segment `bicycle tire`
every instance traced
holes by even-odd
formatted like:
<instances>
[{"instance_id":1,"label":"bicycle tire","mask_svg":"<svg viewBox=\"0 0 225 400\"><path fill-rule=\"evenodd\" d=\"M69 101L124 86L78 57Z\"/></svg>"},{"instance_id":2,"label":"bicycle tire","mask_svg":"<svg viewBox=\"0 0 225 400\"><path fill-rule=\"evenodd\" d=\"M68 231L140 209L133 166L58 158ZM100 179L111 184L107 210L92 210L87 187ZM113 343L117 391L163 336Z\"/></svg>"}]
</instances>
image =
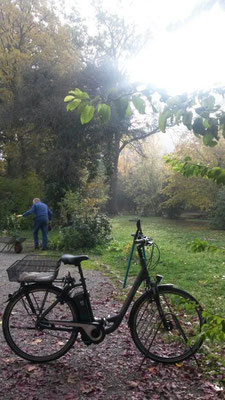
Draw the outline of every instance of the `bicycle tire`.
<instances>
[{"instance_id":1,"label":"bicycle tire","mask_svg":"<svg viewBox=\"0 0 225 400\"><path fill-rule=\"evenodd\" d=\"M165 328L161 318L152 292L150 291L144 293L134 304L130 313L129 324L132 338L136 346L146 357L158 362L167 363L178 363L192 356L200 347L203 341L199 336L203 322L201 307L195 298L187 292L173 287L167 287L162 285L158 287L159 293L160 303L168 322L169 330Z\"/></svg>"},{"instance_id":2,"label":"bicycle tire","mask_svg":"<svg viewBox=\"0 0 225 400\"><path fill-rule=\"evenodd\" d=\"M39 363L52 361L62 356L71 348L75 341L78 333L77 329L70 330L70 332L47 329L41 329L37 327L37 316L32 311L29 305L26 293L28 293L30 299L37 313L40 312L40 308L43 304L43 310L47 309L48 306L53 303L61 292L61 289L54 286L38 285L35 284L13 296L9 302L4 312L2 324L4 336L6 341L12 350L19 356L31 362L39 362ZM47 322L48 318L60 320L77 321L77 316L73 304L68 297L59 303L46 315L45 320Z\"/></svg>"}]
</instances>

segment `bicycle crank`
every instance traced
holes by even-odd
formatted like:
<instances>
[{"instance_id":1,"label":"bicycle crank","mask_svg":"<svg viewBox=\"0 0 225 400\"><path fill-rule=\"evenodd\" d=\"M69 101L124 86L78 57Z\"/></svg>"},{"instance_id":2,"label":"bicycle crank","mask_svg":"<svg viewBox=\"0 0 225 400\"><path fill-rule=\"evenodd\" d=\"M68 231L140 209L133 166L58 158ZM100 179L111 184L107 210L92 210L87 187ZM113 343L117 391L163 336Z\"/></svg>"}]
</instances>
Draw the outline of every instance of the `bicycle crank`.
<instances>
[{"instance_id":1,"label":"bicycle crank","mask_svg":"<svg viewBox=\"0 0 225 400\"><path fill-rule=\"evenodd\" d=\"M99 343L104 339L105 335L105 331L104 327L97 322L89 323L67 321L53 320L48 320L48 324L47 325L45 320L39 322L40 326L41 324L42 329L56 330L61 330L63 329L59 327L78 328L82 334L82 336L85 336L85 340L88 340L92 342L90 343L97 344Z\"/></svg>"}]
</instances>

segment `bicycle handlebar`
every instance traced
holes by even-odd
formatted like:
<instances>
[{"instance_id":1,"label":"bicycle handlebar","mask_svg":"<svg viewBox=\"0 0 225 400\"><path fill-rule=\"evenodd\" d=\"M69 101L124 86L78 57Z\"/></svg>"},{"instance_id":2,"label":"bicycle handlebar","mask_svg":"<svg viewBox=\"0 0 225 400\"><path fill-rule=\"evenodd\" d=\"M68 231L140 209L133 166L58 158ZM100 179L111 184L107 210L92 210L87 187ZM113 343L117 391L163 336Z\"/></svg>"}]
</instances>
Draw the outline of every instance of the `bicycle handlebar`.
<instances>
[{"instance_id":1,"label":"bicycle handlebar","mask_svg":"<svg viewBox=\"0 0 225 400\"><path fill-rule=\"evenodd\" d=\"M154 241L146 236L144 236L142 230L141 226L141 222L140 219L138 219L136 224L137 228L136 233L131 235L134 237L134 243L138 245L143 244L144 246L151 245L149 246L153 245Z\"/></svg>"},{"instance_id":2,"label":"bicycle handlebar","mask_svg":"<svg viewBox=\"0 0 225 400\"><path fill-rule=\"evenodd\" d=\"M143 244L144 246L151 245L149 246L153 245L154 241L151 239L145 236L143 236L143 237L135 239L135 244L140 245L138 244Z\"/></svg>"}]
</instances>

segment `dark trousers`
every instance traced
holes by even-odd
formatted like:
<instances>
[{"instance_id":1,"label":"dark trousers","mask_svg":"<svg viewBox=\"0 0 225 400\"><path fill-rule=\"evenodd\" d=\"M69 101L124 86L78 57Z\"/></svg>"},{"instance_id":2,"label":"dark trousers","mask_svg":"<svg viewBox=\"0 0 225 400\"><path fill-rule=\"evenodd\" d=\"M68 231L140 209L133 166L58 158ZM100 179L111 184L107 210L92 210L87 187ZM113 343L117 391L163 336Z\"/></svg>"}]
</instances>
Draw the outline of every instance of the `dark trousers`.
<instances>
[{"instance_id":1,"label":"dark trousers","mask_svg":"<svg viewBox=\"0 0 225 400\"><path fill-rule=\"evenodd\" d=\"M47 248L48 244L48 219L47 219L44 217L38 217L40 218L35 218L34 223L33 235L34 239L34 244L35 248L38 248L39 246L39 240L38 235L39 229L41 229L42 235L42 248L45 249Z\"/></svg>"}]
</instances>

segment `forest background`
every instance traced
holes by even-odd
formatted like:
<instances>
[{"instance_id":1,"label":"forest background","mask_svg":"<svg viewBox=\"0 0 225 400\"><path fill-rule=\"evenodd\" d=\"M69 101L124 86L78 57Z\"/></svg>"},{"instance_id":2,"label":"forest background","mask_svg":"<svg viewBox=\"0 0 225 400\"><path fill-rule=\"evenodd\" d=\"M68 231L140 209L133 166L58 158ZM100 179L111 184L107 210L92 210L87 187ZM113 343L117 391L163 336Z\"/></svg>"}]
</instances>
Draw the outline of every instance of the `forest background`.
<instances>
[{"instance_id":1,"label":"forest background","mask_svg":"<svg viewBox=\"0 0 225 400\"><path fill-rule=\"evenodd\" d=\"M11 214L23 212L30 207L33 197L38 196L53 209L55 222L64 226L71 225L71 214L79 208L87 216L90 207L112 215L119 213L135 213L141 215L160 215L177 218L183 211L197 212L199 216L210 215L218 201L224 198L223 190L215 182L199 177L186 178L172 170L164 161L163 156L170 148L175 157L182 158L189 155L193 161L224 168L225 141L221 139L216 147L207 147L183 125L171 127L162 140L159 134L157 109L145 109L142 97L133 96L133 108L129 107L124 93L135 93L136 87L131 83L124 67L125 57L137 55L151 35L149 30L139 34L134 25L127 22L124 18L106 11L100 2L93 2L96 20L96 33L89 36L86 21L80 17L78 4L66 15L60 5L40 0L1 0L0 81L0 221L2 230L6 228ZM63 99L68 91L77 87L94 98L93 102L98 101L98 95L106 99L109 95L114 95L110 121L102 125L101 118L95 118L88 124L81 125L79 115L67 112ZM162 97L166 94L162 90L157 93ZM224 220L219 223L224 228ZM30 225L31 221L23 223ZM68 109L73 112L74 107Z\"/></svg>"}]
</instances>

